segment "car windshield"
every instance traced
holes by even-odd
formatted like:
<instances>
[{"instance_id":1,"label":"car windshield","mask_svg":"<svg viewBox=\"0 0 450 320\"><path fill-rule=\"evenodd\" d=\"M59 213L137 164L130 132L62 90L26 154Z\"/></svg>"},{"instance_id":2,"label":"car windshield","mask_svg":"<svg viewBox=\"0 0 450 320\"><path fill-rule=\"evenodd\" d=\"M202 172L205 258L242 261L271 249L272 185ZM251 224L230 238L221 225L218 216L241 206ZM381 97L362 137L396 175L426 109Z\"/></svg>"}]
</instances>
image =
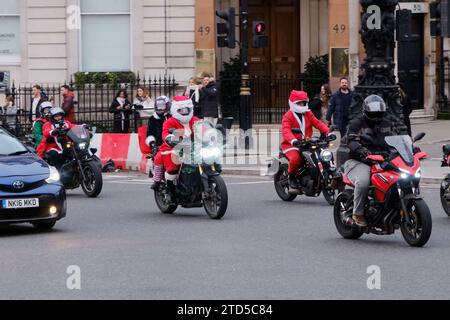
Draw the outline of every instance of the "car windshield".
<instances>
[{"instance_id":1,"label":"car windshield","mask_svg":"<svg viewBox=\"0 0 450 320\"><path fill-rule=\"evenodd\" d=\"M390 136L385 138L386 143L391 147L395 149L406 163L411 163L414 161L413 148L412 149L413 143L411 137L407 135L402 135L404 136Z\"/></svg>"},{"instance_id":2,"label":"car windshield","mask_svg":"<svg viewBox=\"0 0 450 320\"><path fill-rule=\"evenodd\" d=\"M29 152L23 144L21 143L15 138L11 136L2 129L0 129L0 156L10 156L24 154Z\"/></svg>"}]
</instances>

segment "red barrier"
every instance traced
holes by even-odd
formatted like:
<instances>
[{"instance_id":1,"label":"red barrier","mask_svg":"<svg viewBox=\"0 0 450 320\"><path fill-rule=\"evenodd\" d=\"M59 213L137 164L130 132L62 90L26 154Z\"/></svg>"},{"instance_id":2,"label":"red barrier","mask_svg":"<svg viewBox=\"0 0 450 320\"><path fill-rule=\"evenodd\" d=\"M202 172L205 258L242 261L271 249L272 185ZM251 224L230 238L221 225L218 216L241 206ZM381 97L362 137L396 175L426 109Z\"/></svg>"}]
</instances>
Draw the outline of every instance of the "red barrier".
<instances>
[{"instance_id":1,"label":"red barrier","mask_svg":"<svg viewBox=\"0 0 450 320\"><path fill-rule=\"evenodd\" d=\"M101 151L101 160L104 165L108 160L113 159L117 168L122 169L127 169L127 164L131 135L127 134L105 134L102 136Z\"/></svg>"}]
</instances>

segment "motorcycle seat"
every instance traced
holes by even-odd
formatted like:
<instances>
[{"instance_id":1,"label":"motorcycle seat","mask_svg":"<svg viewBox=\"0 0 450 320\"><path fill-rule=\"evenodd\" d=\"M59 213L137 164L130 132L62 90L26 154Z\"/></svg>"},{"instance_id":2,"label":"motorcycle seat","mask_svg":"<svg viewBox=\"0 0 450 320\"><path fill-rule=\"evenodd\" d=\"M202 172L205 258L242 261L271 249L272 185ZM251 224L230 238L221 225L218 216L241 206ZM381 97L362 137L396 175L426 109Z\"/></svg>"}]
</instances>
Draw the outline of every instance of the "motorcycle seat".
<instances>
[{"instance_id":1,"label":"motorcycle seat","mask_svg":"<svg viewBox=\"0 0 450 320\"><path fill-rule=\"evenodd\" d=\"M353 183L348 179L347 175L344 174L342 175L343 181L347 186L354 187Z\"/></svg>"}]
</instances>

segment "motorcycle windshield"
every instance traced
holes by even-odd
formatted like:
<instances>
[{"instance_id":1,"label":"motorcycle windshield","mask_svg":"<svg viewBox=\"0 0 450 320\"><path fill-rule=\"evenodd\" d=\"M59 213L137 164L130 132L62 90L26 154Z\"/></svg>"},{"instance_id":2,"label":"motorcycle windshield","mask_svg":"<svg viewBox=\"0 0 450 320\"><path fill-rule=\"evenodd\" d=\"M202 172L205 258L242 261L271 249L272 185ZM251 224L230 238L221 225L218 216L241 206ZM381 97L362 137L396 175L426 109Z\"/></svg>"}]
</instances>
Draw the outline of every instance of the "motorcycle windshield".
<instances>
[{"instance_id":1,"label":"motorcycle windshield","mask_svg":"<svg viewBox=\"0 0 450 320\"><path fill-rule=\"evenodd\" d=\"M67 134L68 137L74 142L78 144L81 143L89 142L90 140L90 132L83 126L76 126L70 130Z\"/></svg>"},{"instance_id":2,"label":"motorcycle windshield","mask_svg":"<svg viewBox=\"0 0 450 320\"><path fill-rule=\"evenodd\" d=\"M407 135L402 135L404 136L390 136L385 138L386 143L391 147L395 149L401 157L406 163L410 164L414 162L413 145L413 143L411 137Z\"/></svg>"}]
</instances>

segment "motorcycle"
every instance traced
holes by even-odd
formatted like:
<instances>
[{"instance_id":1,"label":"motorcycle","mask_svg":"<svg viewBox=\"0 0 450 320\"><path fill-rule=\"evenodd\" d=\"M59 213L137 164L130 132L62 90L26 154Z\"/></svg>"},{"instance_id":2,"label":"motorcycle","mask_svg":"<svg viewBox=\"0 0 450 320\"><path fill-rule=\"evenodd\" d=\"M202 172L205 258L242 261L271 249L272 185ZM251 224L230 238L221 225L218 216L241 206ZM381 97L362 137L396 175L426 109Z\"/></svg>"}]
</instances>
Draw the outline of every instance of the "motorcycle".
<instances>
[{"instance_id":1,"label":"motorcycle","mask_svg":"<svg viewBox=\"0 0 450 320\"><path fill-rule=\"evenodd\" d=\"M101 160L95 155L98 150L90 148L91 132L89 127L85 125L80 125L68 130L59 130L57 138L63 149L62 157L61 161L62 165L58 168L61 178L61 182L66 189L72 190L81 187L86 196L91 198L95 198L99 196L102 190L103 184L103 180L101 166Z\"/></svg>"},{"instance_id":2,"label":"motorcycle","mask_svg":"<svg viewBox=\"0 0 450 320\"><path fill-rule=\"evenodd\" d=\"M441 202L445 212L450 218L450 175L449 173L443 181L442 180L440 192ZM444 155L442 163L442 167L450 167L450 144L443 146L443 151Z\"/></svg>"},{"instance_id":3,"label":"motorcycle","mask_svg":"<svg viewBox=\"0 0 450 320\"><path fill-rule=\"evenodd\" d=\"M222 219L227 211L228 203L228 193L226 184L221 175L222 169L219 163L221 159L222 151L221 147L219 143L220 139L200 139L203 141L191 143L190 139L181 139L177 136L178 143L171 141L170 144L175 147L178 152L181 164L177 180L175 182L175 188L171 193L165 180L154 192L156 203L160 211L164 214L173 214L179 206L186 208L199 208L204 207L207 214L211 219L218 220ZM194 131L196 136L198 136L197 128L200 126L196 125ZM176 130L174 129L169 132L176 137ZM207 126L215 131L208 123Z\"/></svg>"},{"instance_id":4,"label":"motorcycle","mask_svg":"<svg viewBox=\"0 0 450 320\"><path fill-rule=\"evenodd\" d=\"M364 234L389 235L394 234L396 230L400 229L405 240L411 247L422 247L428 242L432 231L432 219L429 208L420 193L421 167L420 162L426 158L427 154L423 152L413 153L413 142L409 136L391 136L384 139L391 150L386 156L380 155L371 155L367 158L372 165L371 170L371 184L368 199L365 210L365 217L368 224L366 228L358 227L352 218L354 202L353 184L343 174L343 182L352 189L343 191L337 198L334 208L334 219L336 227L341 236L346 239L358 239ZM421 140L426 135L423 133L415 136L414 143ZM362 141L373 142L371 136L361 136Z\"/></svg>"},{"instance_id":5,"label":"motorcycle","mask_svg":"<svg viewBox=\"0 0 450 320\"><path fill-rule=\"evenodd\" d=\"M329 149L331 142L338 138L333 134L323 139L316 137L302 141L302 145L299 149L302 155L304 164L297 175L298 179L298 184L301 186L299 190L290 190L288 170L289 161L285 154L281 151L278 157L274 158L268 165L268 172L275 172L274 179L274 184L277 195L284 201L289 202L295 200L298 195L305 195L309 197L319 197L322 192L326 201L331 205L333 205L338 192L338 183L340 175L334 163L334 158L333 154ZM294 129L291 131L295 134L301 133L300 129Z\"/></svg>"}]
</instances>

